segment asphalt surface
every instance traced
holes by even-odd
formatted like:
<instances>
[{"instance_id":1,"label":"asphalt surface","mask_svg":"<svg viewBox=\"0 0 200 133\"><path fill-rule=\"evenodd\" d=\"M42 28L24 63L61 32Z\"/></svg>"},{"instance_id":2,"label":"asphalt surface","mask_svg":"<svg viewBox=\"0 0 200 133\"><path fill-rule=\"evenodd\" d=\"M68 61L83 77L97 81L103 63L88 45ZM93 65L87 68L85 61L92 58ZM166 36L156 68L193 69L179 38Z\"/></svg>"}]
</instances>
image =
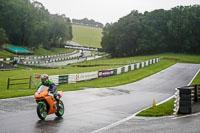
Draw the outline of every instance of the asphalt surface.
<instances>
[{"instance_id":1,"label":"asphalt surface","mask_svg":"<svg viewBox=\"0 0 200 133\"><path fill-rule=\"evenodd\" d=\"M152 118L148 118L150 119L145 118L135 117L113 128L108 129L104 131L101 131L101 133L199 133L200 131L199 122L200 124L200 114L196 114L194 115L193 115L185 117L170 117Z\"/></svg>"},{"instance_id":2,"label":"asphalt surface","mask_svg":"<svg viewBox=\"0 0 200 133\"><path fill-rule=\"evenodd\" d=\"M16 98L12 99L0 100L0 133L36 133L34 132L43 133L51 133L55 132L60 133L86 133L98 131L99 132L170 132L182 132L182 129L172 130L171 127L176 128L175 123L178 127L188 125L186 123L193 124L189 126L191 130L184 130L186 131L195 132L200 131L196 122L199 122L199 115L192 117L176 119L169 118L148 120L134 118L119 124L117 126L109 128L110 124L120 121L145 108L152 106L153 100L155 98L157 103L162 101L175 94L175 88L186 85L189 83L200 68L200 65L194 64L176 64L171 67L151 76L137 82L122 86L105 88L89 88L85 90L70 92L65 92L63 98L61 99L64 103L66 109L63 118L58 119L55 115L48 115L45 121L41 121L37 116L36 109L36 104L33 97ZM99 130L105 127L106 130Z\"/></svg>"},{"instance_id":3,"label":"asphalt surface","mask_svg":"<svg viewBox=\"0 0 200 133\"><path fill-rule=\"evenodd\" d=\"M64 61L58 62L54 62L42 64L40 65L49 66L62 66L71 64L76 63L83 62L87 60L88 62L88 60L92 60L97 59L103 57L101 56L95 56L93 57L80 57L79 59L75 59Z\"/></svg>"}]
</instances>

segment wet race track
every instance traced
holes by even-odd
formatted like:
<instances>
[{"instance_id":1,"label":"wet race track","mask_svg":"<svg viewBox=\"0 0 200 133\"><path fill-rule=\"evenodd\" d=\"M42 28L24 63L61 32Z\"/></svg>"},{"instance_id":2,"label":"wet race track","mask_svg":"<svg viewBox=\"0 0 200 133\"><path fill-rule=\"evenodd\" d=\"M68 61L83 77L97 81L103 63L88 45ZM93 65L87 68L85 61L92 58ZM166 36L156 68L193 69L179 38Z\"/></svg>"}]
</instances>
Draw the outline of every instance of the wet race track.
<instances>
[{"instance_id":1,"label":"wet race track","mask_svg":"<svg viewBox=\"0 0 200 133\"><path fill-rule=\"evenodd\" d=\"M171 67L151 76L137 82L130 84L116 87L102 88L89 88L85 90L70 92L65 92L61 100L65 103L65 113L62 118L58 118L54 115L48 115L45 121L39 120L36 111L36 104L34 100L33 96L29 97L0 100L0 133L41 133L55 133L53 132L62 133L88 133L97 131L102 128L128 117L139 111L143 109L151 106L154 98L156 99L156 103L160 102L172 96L175 92L175 88L181 86L188 85L194 76L198 71L200 69L200 65L194 64L179 64L174 65ZM139 129L145 129L145 124L137 124L141 122L138 120L133 120L136 125L144 126L144 128ZM117 127L112 129L108 128L109 132L114 132L119 131ZM103 132L108 132L105 130L99 130ZM165 119L159 119L160 122Z\"/></svg>"}]
</instances>

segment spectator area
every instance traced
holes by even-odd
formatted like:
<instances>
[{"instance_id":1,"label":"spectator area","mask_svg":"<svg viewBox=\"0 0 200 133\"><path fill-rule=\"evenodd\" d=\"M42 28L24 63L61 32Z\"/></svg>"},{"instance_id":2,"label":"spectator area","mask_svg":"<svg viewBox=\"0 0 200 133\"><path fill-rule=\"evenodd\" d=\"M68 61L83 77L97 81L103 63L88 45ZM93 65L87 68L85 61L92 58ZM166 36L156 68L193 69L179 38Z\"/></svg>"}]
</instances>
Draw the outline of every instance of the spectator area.
<instances>
[{"instance_id":1,"label":"spectator area","mask_svg":"<svg viewBox=\"0 0 200 133\"><path fill-rule=\"evenodd\" d=\"M30 51L22 47L6 47L6 50L14 54L21 55L32 55L35 53L32 51Z\"/></svg>"}]
</instances>

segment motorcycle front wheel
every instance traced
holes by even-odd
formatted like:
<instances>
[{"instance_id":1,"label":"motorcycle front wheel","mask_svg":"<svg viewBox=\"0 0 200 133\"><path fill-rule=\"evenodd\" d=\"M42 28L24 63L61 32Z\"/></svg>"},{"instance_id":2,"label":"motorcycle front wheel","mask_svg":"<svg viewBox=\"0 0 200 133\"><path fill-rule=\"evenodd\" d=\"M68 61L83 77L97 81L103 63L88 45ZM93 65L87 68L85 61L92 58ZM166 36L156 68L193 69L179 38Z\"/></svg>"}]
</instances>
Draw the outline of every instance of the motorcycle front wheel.
<instances>
[{"instance_id":1,"label":"motorcycle front wheel","mask_svg":"<svg viewBox=\"0 0 200 133\"><path fill-rule=\"evenodd\" d=\"M47 106L45 102L43 103L39 103L37 106L37 111L38 117L42 120L44 120L46 118L47 114Z\"/></svg>"},{"instance_id":2,"label":"motorcycle front wheel","mask_svg":"<svg viewBox=\"0 0 200 133\"><path fill-rule=\"evenodd\" d=\"M60 117L63 116L64 112L64 105L62 101L60 99L57 112L56 113L55 112L56 116Z\"/></svg>"}]
</instances>

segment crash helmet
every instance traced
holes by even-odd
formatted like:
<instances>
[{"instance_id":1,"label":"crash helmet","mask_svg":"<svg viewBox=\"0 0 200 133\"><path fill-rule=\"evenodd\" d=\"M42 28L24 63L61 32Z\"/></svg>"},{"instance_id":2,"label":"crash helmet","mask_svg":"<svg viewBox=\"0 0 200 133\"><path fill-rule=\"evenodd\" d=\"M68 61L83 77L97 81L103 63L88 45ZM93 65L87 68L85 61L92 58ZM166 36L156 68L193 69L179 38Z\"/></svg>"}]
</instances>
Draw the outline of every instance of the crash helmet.
<instances>
[{"instance_id":1,"label":"crash helmet","mask_svg":"<svg viewBox=\"0 0 200 133\"><path fill-rule=\"evenodd\" d=\"M46 74L42 74L41 78L41 82L44 84L46 84L47 80L48 82L49 76Z\"/></svg>"}]
</instances>

